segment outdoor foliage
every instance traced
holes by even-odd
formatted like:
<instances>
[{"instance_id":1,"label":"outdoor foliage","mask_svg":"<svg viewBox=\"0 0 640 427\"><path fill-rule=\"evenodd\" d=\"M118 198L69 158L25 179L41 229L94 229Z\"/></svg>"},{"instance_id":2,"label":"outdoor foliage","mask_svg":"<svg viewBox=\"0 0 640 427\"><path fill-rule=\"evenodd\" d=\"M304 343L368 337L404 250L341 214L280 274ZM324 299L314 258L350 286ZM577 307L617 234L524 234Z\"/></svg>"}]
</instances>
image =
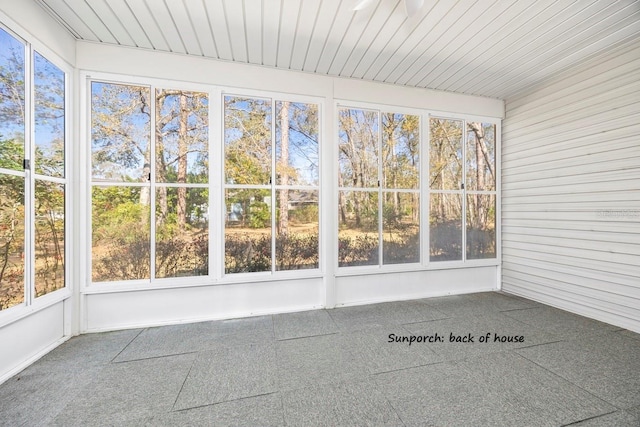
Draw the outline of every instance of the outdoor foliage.
<instances>
[{"instance_id":1,"label":"outdoor foliage","mask_svg":"<svg viewBox=\"0 0 640 427\"><path fill-rule=\"evenodd\" d=\"M467 122L465 135L464 122L460 120L432 118L430 122L430 187L431 191L430 208L430 260L435 261L462 260L465 249L467 259L494 258L496 254L495 219L495 194L486 192L495 192L495 125L487 123ZM462 229L463 215L466 215L466 248L463 248ZM462 197L466 191L465 209ZM467 181L463 183L463 170Z\"/></svg>"},{"instance_id":2,"label":"outdoor foliage","mask_svg":"<svg viewBox=\"0 0 640 427\"><path fill-rule=\"evenodd\" d=\"M65 184L55 179L64 179L64 149L65 113L64 100L65 76L63 72L37 52L33 53L30 76L25 75L25 46L0 28L0 40L2 47L0 51L0 311L24 301L25 285L34 287L35 298L65 287ZM25 141L25 84L27 80L31 83L33 132ZM27 247L25 224L33 225L33 261L25 256ZM35 203L30 212L25 212L25 194L31 194ZM36 178L32 181L24 171L23 158L31 161L29 169ZM32 283L25 283L25 269L31 269L35 273ZM30 155L33 148L34 158Z\"/></svg>"},{"instance_id":3,"label":"outdoor foliage","mask_svg":"<svg viewBox=\"0 0 640 427\"><path fill-rule=\"evenodd\" d=\"M340 109L339 114L340 130L338 192L339 240L339 266L376 265L380 263L380 245L382 245L382 264L393 264L419 262L420 253L419 240L419 194L420 120L418 116L351 109Z\"/></svg>"},{"instance_id":4,"label":"outdoor foliage","mask_svg":"<svg viewBox=\"0 0 640 427\"><path fill-rule=\"evenodd\" d=\"M311 104L227 96L225 100L225 167L226 183L225 200L227 207L225 231L225 273L231 273L318 268L318 186L319 182L318 159L318 111L316 105ZM274 123L275 134L271 131ZM272 257L272 247L275 251Z\"/></svg>"}]
</instances>

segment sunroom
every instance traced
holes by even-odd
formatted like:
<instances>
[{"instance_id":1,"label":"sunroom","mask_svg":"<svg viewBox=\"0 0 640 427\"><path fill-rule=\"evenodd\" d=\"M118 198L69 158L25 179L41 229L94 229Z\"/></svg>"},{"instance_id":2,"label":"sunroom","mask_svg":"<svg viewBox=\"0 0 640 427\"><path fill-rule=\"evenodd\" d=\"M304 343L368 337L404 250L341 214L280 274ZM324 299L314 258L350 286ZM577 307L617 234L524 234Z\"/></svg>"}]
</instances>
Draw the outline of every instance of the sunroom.
<instances>
[{"instance_id":1,"label":"sunroom","mask_svg":"<svg viewBox=\"0 0 640 427\"><path fill-rule=\"evenodd\" d=\"M488 292L543 304L640 334L640 7L637 1L570 2L357 0L290 1L4 0L0 1L0 343L0 382L6 381L72 337L86 334L313 311L331 312L346 307Z\"/></svg>"}]
</instances>

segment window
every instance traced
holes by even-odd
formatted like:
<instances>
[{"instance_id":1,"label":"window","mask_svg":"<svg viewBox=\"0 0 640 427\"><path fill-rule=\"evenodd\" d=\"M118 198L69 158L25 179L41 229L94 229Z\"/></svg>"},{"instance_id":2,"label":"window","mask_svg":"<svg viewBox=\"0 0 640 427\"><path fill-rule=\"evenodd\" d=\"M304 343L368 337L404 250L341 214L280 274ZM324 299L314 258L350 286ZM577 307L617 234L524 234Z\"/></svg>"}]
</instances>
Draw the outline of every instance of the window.
<instances>
[{"instance_id":1,"label":"window","mask_svg":"<svg viewBox=\"0 0 640 427\"><path fill-rule=\"evenodd\" d=\"M92 276L94 282L207 275L209 270L208 183L208 94L198 92L92 81L91 89L92 177ZM156 143L152 143L152 128Z\"/></svg>"},{"instance_id":2,"label":"window","mask_svg":"<svg viewBox=\"0 0 640 427\"><path fill-rule=\"evenodd\" d=\"M496 258L496 180L495 157L495 125L491 123L473 122L467 122L466 178L466 259Z\"/></svg>"},{"instance_id":3,"label":"window","mask_svg":"<svg viewBox=\"0 0 640 427\"><path fill-rule=\"evenodd\" d=\"M65 73L39 53L4 30L0 29L0 126L0 310L23 304L30 304L37 298L65 287L65 201L66 193L65 158ZM28 76L24 70L31 70Z\"/></svg>"},{"instance_id":4,"label":"window","mask_svg":"<svg viewBox=\"0 0 640 427\"><path fill-rule=\"evenodd\" d=\"M430 123L430 261L440 261L469 260L496 257L496 214L495 125L491 123L473 122L466 122L462 120L441 118L431 118Z\"/></svg>"},{"instance_id":5,"label":"window","mask_svg":"<svg viewBox=\"0 0 640 427\"><path fill-rule=\"evenodd\" d=\"M338 191L339 243L338 254L340 267L351 266L414 263L420 262L420 179L419 167L420 147L420 116L358 109L340 108L339 113L339 158Z\"/></svg>"},{"instance_id":6,"label":"window","mask_svg":"<svg viewBox=\"0 0 640 427\"><path fill-rule=\"evenodd\" d=\"M311 269L319 268L319 158L318 135L318 106L314 104L237 96L224 96L224 159L226 216L225 221L225 273L260 272Z\"/></svg>"}]
</instances>

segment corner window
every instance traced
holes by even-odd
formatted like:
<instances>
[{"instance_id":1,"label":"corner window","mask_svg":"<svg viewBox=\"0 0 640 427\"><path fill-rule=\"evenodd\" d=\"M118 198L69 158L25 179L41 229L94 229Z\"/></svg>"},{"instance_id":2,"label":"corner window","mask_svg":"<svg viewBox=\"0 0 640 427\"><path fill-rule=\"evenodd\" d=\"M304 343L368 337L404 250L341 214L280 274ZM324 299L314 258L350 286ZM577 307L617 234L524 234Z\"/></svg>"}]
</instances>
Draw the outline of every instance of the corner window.
<instances>
[{"instance_id":1,"label":"corner window","mask_svg":"<svg viewBox=\"0 0 640 427\"><path fill-rule=\"evenodd\" d=\"M458 261L496 257L496 210L495 125L491 123L473 122L466 122L462 120L442 118L430 118L430 175L429 179L430 191L430 261Z\"/></svg>"},{"instance_id":2,"label":"corner window","mask_svg":"<svg viewBox=\"0 0 640 427\"><path fill-rule=\"evenodd\" d=\"M65 202L66 194L65 161L65 73L30 46L0 28L0 124L0 310L23 304L29 305L37 298L65 287Z\"/></svg>"}]
</instances>

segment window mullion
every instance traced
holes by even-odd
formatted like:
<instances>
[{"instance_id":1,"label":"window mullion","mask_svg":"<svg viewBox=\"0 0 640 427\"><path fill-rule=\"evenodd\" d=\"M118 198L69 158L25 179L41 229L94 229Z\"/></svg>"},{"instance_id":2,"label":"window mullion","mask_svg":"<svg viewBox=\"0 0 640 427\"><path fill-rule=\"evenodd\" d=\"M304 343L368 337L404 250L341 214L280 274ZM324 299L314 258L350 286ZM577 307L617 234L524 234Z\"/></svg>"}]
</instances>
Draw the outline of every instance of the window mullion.
<instances>
[{"instance_id":1,"label":"window mullion","mask_svg":"<svg viewBox=\"0 0 640 427\"><path fill-rule=\"evenodd\" d=\"M270 204L271 218L271 273L275 272L276 268L276 253L277 223L276 219L277 207L276 193L275 186L277 178L276 173L276 157L275 152L276 142L276 121L278 120L276 108L276 103L275 99L271 99L271 147L270 151L271 157L270 192L271 196Z\"/></svg>"},{"instance_id":2,"label":"window mullion","mask_svg":"<svg viewBox=\"0 0 640 427\"><path fill-rule=\"evenodd\" d=\"M466 263L467 255L467 244L466 246L467 234L466 232L467 228L467 178L467 144L468 142L467 121L463 119L462 127L462 172L461 195L462 199L461 204L462 213L461 211L462 226L461 228L462 236L461 243L462 261Z\"/></svg>"},{"instance_id":3,"label":"window mullion","mask_svg":"<svg viewBox=\"0 0 640 427\"><path fill-rule=\"evenodd\" d=\"M383 265L383 257L384 251L383 244L383 198L384 194L382 189L383 185L383 149L382 126L382 121L381 112L377 110L378 140L378 243L378 264L379 266Z\"/></svg>"},{"instance_id":4,"label":"window mullion","mask_svg":"<svg viewBox=\"0 0 640 427\"><path fill-rule=\"evenodd\" d=\"M33 58L34 53L31 45L25 43L24 80L24 158L30 163L24 170L25 177L24 196L24 220L25 224L24 247L24 270L25 304L28 306L32 305L35 298L35 195L35 179L33 171L35 167L35 149L34 138L35 130L33 109L35 105L34 100L34 75Z\"/></svg>"},{"instance_id":5,"label":"window mullion","mask_svg":"<svg viewBox=\"0 0 640 427\"><path fill-rule=\"evenodd\" d=\"M158 163L156 160L156 113L156 86L150 86L149 91L150 131L149 167L150 171L149 181L147 184L149 187L149 238L150 270L149 275L151 283L155 280L156 272L156 184L156 166Z\"/></svg>"}]
</instances>

